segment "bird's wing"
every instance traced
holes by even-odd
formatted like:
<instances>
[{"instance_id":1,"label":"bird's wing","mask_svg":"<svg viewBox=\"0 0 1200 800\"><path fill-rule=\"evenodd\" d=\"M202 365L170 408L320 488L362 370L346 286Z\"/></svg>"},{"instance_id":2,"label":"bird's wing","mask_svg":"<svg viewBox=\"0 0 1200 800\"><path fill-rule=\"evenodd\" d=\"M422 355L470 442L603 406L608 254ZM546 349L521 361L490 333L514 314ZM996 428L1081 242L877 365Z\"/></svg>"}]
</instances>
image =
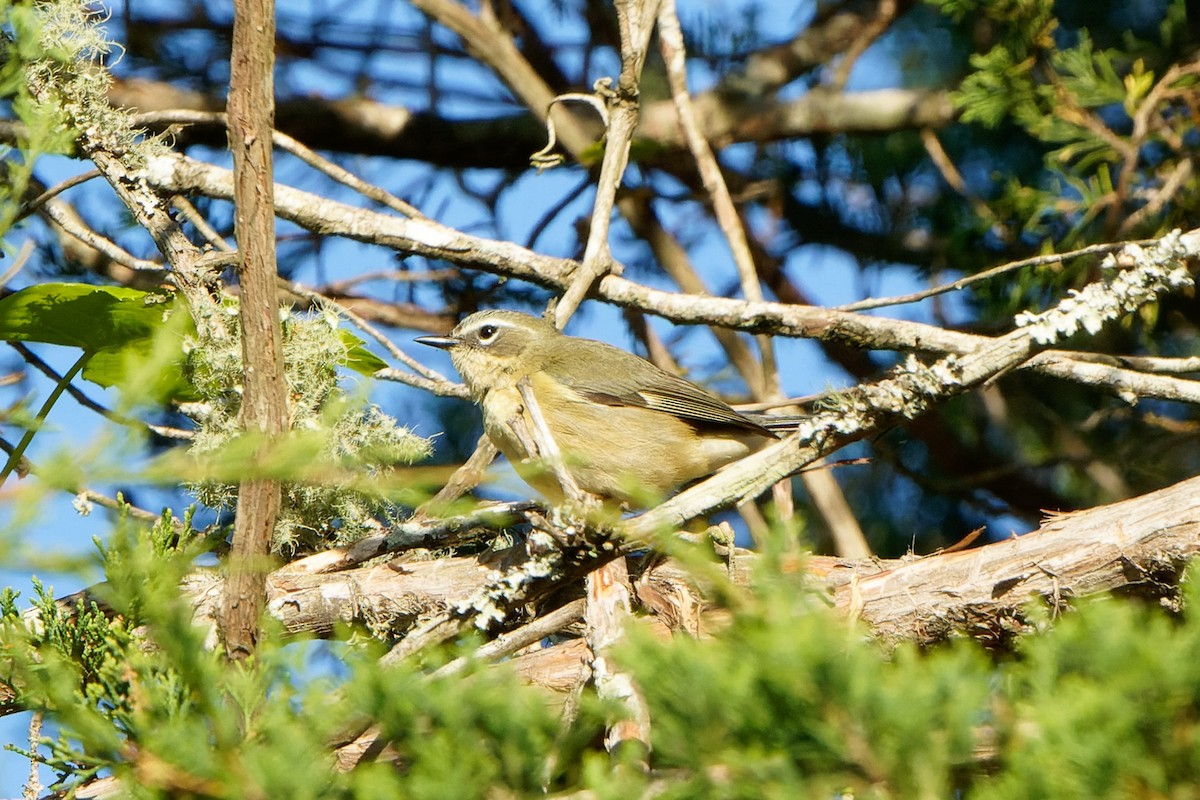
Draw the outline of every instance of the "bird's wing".
<instances>
[{"instance_id":1,"label":"bird's wing","mask_svg":"<svg viewBox=\"0 0 1200 800\"><path fill-rule=\"evenodd\" d=\"M601 380L586 371L573 370L566 381L575 392L593 402L614 406L636 406L670 414L698 426L715 426L756 433L769 438L779 438L772 431L740 414L725 403L688 381L665 372L637 356L625 353L629 360L621 360L627 368L619 375L607 375Z\"/></svg>"}]
</instances>

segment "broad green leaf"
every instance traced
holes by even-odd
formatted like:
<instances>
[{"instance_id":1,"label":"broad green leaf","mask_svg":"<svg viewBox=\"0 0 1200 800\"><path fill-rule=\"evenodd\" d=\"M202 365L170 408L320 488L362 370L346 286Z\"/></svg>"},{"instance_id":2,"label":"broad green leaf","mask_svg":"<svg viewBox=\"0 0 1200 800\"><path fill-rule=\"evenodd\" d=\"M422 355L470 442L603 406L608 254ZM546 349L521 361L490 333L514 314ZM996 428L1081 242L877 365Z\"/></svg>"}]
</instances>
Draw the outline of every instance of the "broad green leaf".
<instances>
[{"instance_id":1,"label":"broad green leaf","mask_svg":"<svg viewBox=\"0 0 1200 800\"><path fill-rule=\"evenodd\" d=\"M159 402L169 399L187 400L195 397L182 374L184 338L195 333L193 323L176 299L167 293L151 293L120 287L107 287L70 283L50 283L29 287L0 300L0 340L16 340L77 347L95 354L82 373L84 378L103 387L129 386ZM339 332L346 347L345 366L368 377L388 364L367 349L363 340L343 329Z\"/></svg>"},{"instance_id":2,"label":"broad green leaf","mask_svg":"<svg viewBox=\"0 0 1200 800\"><path fill-rule=\"evenodd\" d=\"M175 309L175 304L167 294L154 294L121 287L104 287L67 283L50 283L29 287L0 300L0 339L27 341L76 347L95 352L127 345L134 341L148 339Z\"/></svg>"},{"instance_id":3,"label":"broad green leaf","mask_svg":"<svg viewBox=\"0 0 1200 800\"><path fill-rule=\"evenodd\" d=\"M182 373L184 336L195 331L190 318L174 298L166 293L151 293L120 287L106 287L69 283L51 283L28 287L0 301L0 339L36 342L80 348L93 354L81 374L85 379L104 387L120 385L135 390L139 400L160 403L169 399L189 399L194 396Z\"/></svg>"}]
</instances>

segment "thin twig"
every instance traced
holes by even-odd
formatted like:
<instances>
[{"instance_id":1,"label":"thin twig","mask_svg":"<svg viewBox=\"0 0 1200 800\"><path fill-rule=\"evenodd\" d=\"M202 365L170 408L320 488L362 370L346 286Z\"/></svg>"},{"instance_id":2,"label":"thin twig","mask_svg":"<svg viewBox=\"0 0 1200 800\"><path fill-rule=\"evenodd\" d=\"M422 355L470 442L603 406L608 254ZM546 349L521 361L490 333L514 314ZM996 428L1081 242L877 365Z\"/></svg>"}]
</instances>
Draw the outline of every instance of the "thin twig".
<instances>
[{"instance_id":1,"label":"thin twig","mask_svg":"<svg viewBox=\"0 0 1200 800\"><path fill-rule=\"evenodd\" d=\"M674 235L664 227L647 199L627 193L617 201L619 206L636 233L651 247L656 261L684 293L701 296L712 295L682 245ZM720 325L712 325L709 329L725 353L729 361L737 370L748 387L763 385L762 366L756 359L745 339L736 331Z\"/></svg>"},{"instance_id":2,"label":"thin twig","mask_svg":"<svg viewBox=\"0 0 1200 800\"><path fill-rule=\"evenodd\" d=\"M352 277L330 283L316 290L324 294L336 295L344 293L363 283L379 280L393 281L398 283L441 282L462 278L462 271L452 268L436 270L382 270L362 273Z\"/></svg>"},{"instance_id":3,"label":"thin twig","mask_svg":"<svg viewBox=\"0 0 1200 800\"><path fill-rule=\"evenodd\" d=\"M114 498L86 488L75 492L79 497L113 511L125 513L134 518L149 523L158 523L162 518L162 514L153 512L139 507L133 506L123 499Z\"/></svg>"},{"instance_id":4,"label":"thin twig","mask_svg":"<svg viewBox=\"0 0 1200 800\"><path fill-rule=\"evenodd\" d=\"M1194 171L1193 163L1190 158L1185 158L1177 163L1160 189L1154 192L1151 200L1124 219L1119 228L1118 235L1122 235L1137 228L1148 218L1157 217L1162 209L1191 177Z\"/></svg>"},{"instance_id":5,"label":"thin twig","mask_svg":"<svg viewBox=\"0 0 1200 800\"><path fill-rule=\"evenodd\" d=\"M849 47L845 49L830 84L835 91L842 92L856 62L869 46L885 33L898 14L898 5L896 0L882 0L878 4L876 13L867 21Z\"/></svg>"},{"instance_id":6,"label":"thin twig","mask_svg":"<svg viewBox=\"0 0 1200 800\"><path fill-rule=\"evenodd\" d=\"M1047 351L1046 356L1067 357L1082 361L1095 361L1099 363L1109 363L1148 373L1181 374L1200 372L1200 357L1184 357L1178 358L1143 356L1112 356L1100 354L1091 354L1072 351Z\"/></svg>"},{"instance_id":7,"label":"thin twig","mask_svg":"<svg viewBox=\"0 0 1200 800\"><path fill-rule=\"evenodd\" d=\"M425 366L402 351L386 336L369 322L337 301L295 282L289 282L281 280L289 291L306 298L317 304L330 307L385 348L391 356L419 374L424 380L420 388L429 388L430 383L437 385L437 390L429 389L442 396L452 396L467 397L465 387L450 380L436 371ZM396 376L394 371L388 371L387 378L406 382Z\"/></svg>"},{"instance_id":8,"label":"thin twig","mask_svg":"<svg viewBox=\"0 0 1200 800\"><path fill-rule=\"evenodd\" d=\"M83 369L94 353L90 351L84 351L64 376L60 378L39 409L32 423L25 432L21 439L9 454L8 459L0 470L0 487L4 484L10 474L22 464L24 453L44 422L50 411L74 378Z\"/></svg>"},{"instance_id":9,"label":"thin twig","mask_svg":"<svg viewBox=\"0 0 1200 800\"><path fill-rule=\"evenodd\" d=\"M453 474L437 494L417 508L413 516L414 520L424 519L436 514L476 486L480 482L488 467L494 460L499 451L486 434L480 437L472 454Z\"/></svg>"},{"instance_id":10,"label":"thin twig","mask_svg":"<svg viewBox=\"0 0 1200 800\"><path fill-rule=\"evenodd\" d=\"M585 175L582 180L574 187L567 191L559 201L551 205L534 224L526 241L526 247L533 248L545 230L550 224L567 206L578 198L591 184L590 175Z\"/></svg>"},{"instance_id":11,"label":"thin twig","mask_svg":"<svg viewBox=\"0 0 1200 800\"><path fill-rule=\"evenodd\" d=\"M954 281L914 293L883 298L872 298L834 307L834 311L853 312L915 302L938 295L959 290L975 283L1027 267L1034 267L1064 262L1079 257L1104 254L1114 252L1129 244L1142 245L1149 245L1158 240L1149 239L1132 242L1123 242L1098 244L1059 254L1051 254L1033 257L1000 265Z\"/></svg>"},{"instance_id":12,"label":"thin twig","mask_svg":"<svg viewBox=\"0 0 1200 800\"><path fill-rule=\"evenodd\" d=\"M317 153L289 135L277 130L272 130L272 144L297 158L314 169L370 199L410 218L419 219L426 218L418 209L376 185L369 183ZM227 115L223 112L175 109L174 110L146 112L135 115L134 122L138 125L195 124L227 124Z\"/></svg>"},{"instance_id":13,"label":"thin twig","mask_svg":"<svg viewBox=\"0 0 1200 800\"><path fill-rule=\"evenodd\" d=\"M220 251L226 253L233 253L237 250L221 236L187 198L181 195L175 195L171 198L171 202L196 229L204 237L207 242Z\"/></svg>"},{"instance_id":14,"label":"thin twig","mask_svg":"<svg viewBox=\"0 0 1200 800\"><path fill-rule=\"evenodd\" d=\"M523 377L517 381L516 386L525 406L525 411L532 426L532 431L522 431L519 424L524 421L522 416L510 421L513 431L522 442L530 457L540 460L542 466L552 473L568 499L576 503L586 503L585 494L567 468L562 454L544 416L527 377ZM533 441L525 441L531 435Z\"/></svg>"},{"instance_id":15,"label":"thin twig","mask_svg":"<svg viewBox=\"0 0 1200 800\"><path fill-rule=\"evenodd\" d=\"M927 127L921 130L920 135L931 161L938 170L947 184L965 198L979 217L988 222L1001 238L1007 241L1011 236L1011 232L1001 224L992 209L975 193L970 188L952 160L943 147L935 131Z\"/></svg>"},{"instance_id":16,"label":"thin twig","mask_svg":"<svg viewBox=\"0 0 1200 800\"><path fill-rule=\"evenodd\" d=\"M273 142L279 147L315 169L372 200L413 219L428 219L416 207L395 196L381 187L366 181L320 155L292 137L279 131L273 131Z\"/></svg>"},{"instance_id":17,"label":"thin twig","mask_svg":"<svg viewBox=\"0 0 1200 800\"><path fill-rule=\"evenodd\" d=\"M49 201L44 204L43 213L68 234L116 263L136 271L162 272L163 264L137 258L107 238L85 225L78 219L67 213L57 202Z\"/></svg>"},{"instance_id":18,"label":"thin twig","mask_svg":"<svg viewBox=\"0 0 1200 800\"><path fill-rule=\"evenodd\" d=\"M470 622L451 610L435 612L407 633L391 650L379 659L380 666L386 667L398 664L424 649L442 644L460 635Z\"/></svg>"},{"instance_id":19,"label":"thin twig","mask_svg":"<svg viewBox=\"0 0 1200 800\"><path fill-rule=\"evenodd\" d=\"M28 262L34 250L33 239L26 239L17 254L14 262L0 277L0 291L18 275Z\"/></svg>"},{"instance_id":20,"label":"thin twig","mask_svg":"<svg viewBox=\"0 0 1200 800\"><path fill-rule=\"evenodd\" d=\"M137 428L143 427L156 434L168 439L191 440L194 436L193 432L177 428L152 424L124 416L110 410L90 398L70 382L66 387L66 391L82 406L98 413L110 420L126 427ZM64 377L21 341L9 341L10 346L28 363L55 383L61 382Z\"/></svg>"},{"instance_id":21,"label":"thin twig","mask_svg":"<svg viewBox=\"0 0 1200 800\"><path fill-rule=\"evenodd\" d=\"M712 149L700 129L687 88L686 59L683 36L674 0L662 0L658 16L660 48L666 63L668 77L680 124L706 190L711 199L715 216L731 250L744 297L751 302L761 302L764 298L746 233ZM764 335L757 337L763 364L763 384L749 387L758 400L772 399L778 395L778 376L770 338Z\"/></svg>"},{"instance_id":22,"label":"thin twig","mask_svg":"<svg viewBox=\"0 0 1200 800\"><path fill-rule=\"evenodd\" d=\"M659 0L618 0L615 4L621 43L621 71L615 91L603 89L598 83L596 89L609 100L609 119L606 131L606 142L583 259L555 308L555 326L563 329L598 278L617 268L609 247L609 231L616 192L621 184L628 161L631 141L638 122L638 85Z\"/></svg>"},{"instance_id":23,"label":"thin twig","mask_svg":"<svg viewBox=\"0 0 1200 800\"><path fill-rule=\"evenodd\" d=\"M750 302L762 302L764 296L745 229L712 149L700 128L687 87L685 43L674 0L662 0L658 15L660 43L680 124L706 190L711 198L715 216L732 252L743 294ZM833 479L824 474L801 476L832 531L840 555L856 557L870 552L865 537L840 488ZM760 383L747 382L757 400L773 400L783 397L772 338L761 333L757 338L761 360ZM791 481L781 481L773 489L777 513L782 518L791 518L795 512ZM883 29L896 11L892 5L890 17L885 7L876 23Z\"/></svg>"},{"instance_id":24,"label":"thin twig","mask_svg":"<svg viewBox=\"0 0 1200 800\"><path fill-rule=\"evenodd\" d=\"M21 221L34 213L50 200L69 189L101 176L100 170L91 170L67 179L52 187L48 188L33 199L22 205L21 210L13 220L13 224Z\"/></svg>"}]
</instances>

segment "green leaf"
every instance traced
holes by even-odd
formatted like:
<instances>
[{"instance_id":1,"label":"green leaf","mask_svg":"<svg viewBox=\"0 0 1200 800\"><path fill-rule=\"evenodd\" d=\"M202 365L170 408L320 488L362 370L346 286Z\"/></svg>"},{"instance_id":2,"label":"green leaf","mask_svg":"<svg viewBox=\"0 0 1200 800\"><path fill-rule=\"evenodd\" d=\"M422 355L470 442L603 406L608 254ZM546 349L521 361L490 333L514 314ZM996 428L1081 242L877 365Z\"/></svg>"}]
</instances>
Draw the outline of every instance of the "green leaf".
<instances>
[{"instance_id":1,"label":"green leaf","mask_svg":"<svg viewBox=\"0 0 1200 800\"><path fill-rule=\"evenodd\" d=\"M106 287L72 283L51 283L29 287L0 300L0 340L17 340L76 347L95 354L82 373L84 378L103 387L132 386L140 396L147 394L155 401L195 399L195 393L182 375L183 340L196 332L193 323L178 301L168 293L145 292L121 287ZM364 340L345 330L338 330L346 349L344 366L368 377L388 364L367 349Z\"/></svg>"},{"instance_id":2,"label":"green leaf","mask_svg":"<svg viewBox=\"0 0 1200 800\"><path fill-rule=\"evenodd\" d=\"M343 329L339 331L342 340L346 347L345 366L365 376L370 377L379 370L387 368L388 364L365 347L365 341L347 330Z\"/></svg>"},{"instance_id":3,"label":"green leaf","mask_svg":"<svg viewBox=\"0 0 1200 800\"><path fill-rule=\"evenodd\" d=\"M148 339L176 307L166 294L151 294L133 289L66 283L51 283L29 287L0 300L0 339L28 341L77 347L90 351L99 351L127 345L135 341Z\"/></svg>"},{"instance_id":4,"label":"green leaf","mask_svg":"<svg viewBox=\"0 0 1200 800\"><path fill-rule=\"evenodd\" d=\"M105 287L71 283L51 283L28 287L0 301L0 339L26 341L80 348L93 354L82 374L85 379L104 387L136 384L140 395L149 394L155 403L171 398L185 399L193 395L182 373L183 337L194 330L191 320L175 298L166 293L151 293L120 287Z\"/></svg>"}]
</instances>

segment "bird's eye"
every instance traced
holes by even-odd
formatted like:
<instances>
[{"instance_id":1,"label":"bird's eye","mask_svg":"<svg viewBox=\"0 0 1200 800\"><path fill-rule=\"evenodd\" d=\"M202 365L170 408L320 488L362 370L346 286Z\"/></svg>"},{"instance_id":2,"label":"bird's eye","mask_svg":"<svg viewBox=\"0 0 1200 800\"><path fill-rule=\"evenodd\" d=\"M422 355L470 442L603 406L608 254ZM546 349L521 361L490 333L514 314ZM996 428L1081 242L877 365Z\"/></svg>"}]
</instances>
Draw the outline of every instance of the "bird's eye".
<instances>
[{"instance_id":1,"label":"bird's eye","mask_svg":"<svg viewBox=\"0 0 1200 800\"><path fill-rule=\"evenodd\" d=\"M485 342L494 338L498 331L497 326L488 324L481 327L478 332L479 341Z\"/></svg>"}]
</instances>

